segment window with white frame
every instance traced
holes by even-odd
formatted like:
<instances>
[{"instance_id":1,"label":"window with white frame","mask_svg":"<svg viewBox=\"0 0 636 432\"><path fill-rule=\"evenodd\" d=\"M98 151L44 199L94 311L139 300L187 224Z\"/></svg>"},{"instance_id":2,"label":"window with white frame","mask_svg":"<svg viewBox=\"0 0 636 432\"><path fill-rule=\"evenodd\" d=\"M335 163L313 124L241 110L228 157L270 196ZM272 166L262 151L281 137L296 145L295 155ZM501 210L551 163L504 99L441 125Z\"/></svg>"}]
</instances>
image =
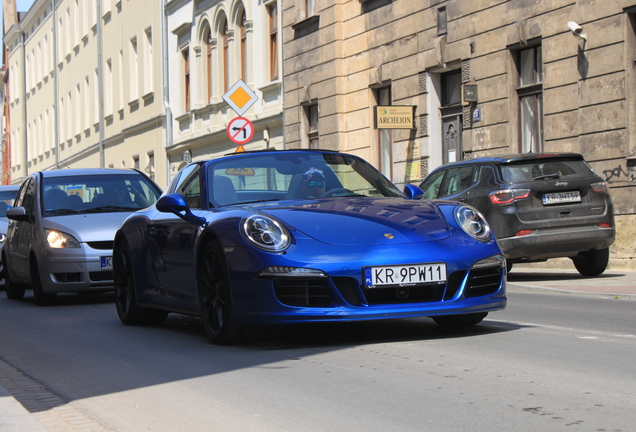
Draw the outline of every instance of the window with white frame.
<instances>
[{"instance_id":1,"label":"window with white frame","mask_svg":"<svg viewBox=\"0 0 636 432\"><path fill-rule=\"evenodd\" d=\"M129 100L134 101L138 99L139 66L138 51L138 42L136 36L130 39L129 52L130 75L129 78Z\"/></svg>"},{"instance_id":2,"label":"window with white frame","mask_svg":"<svg viewBox=\"0 0 636 432\"><path fill-rule=\"evenodd\" d=\"M268 5L269 31L269 55L270 77L271 82L277 79L279 75L278 58L278 15L277 2Z\"/></svg>"},{"instance_id":3,"label":"window with white frame","mask_svg":"<svg viewBox=\"0 0 636 432\"><path fill-rule=\"evenodd\" d=\"M229 87L230 62L229 55L229 32L227 19L224 17L221 22L221 26L222 48L222 57L223 79L223 91L224 93L228 91Z\"/></svg>"},{"instance_id":4,"label":"window with white frame","mask_svg":"<svg viewBox=\"0 0 636 432\"><path fill-rule=\"evenodd\" d=\"M154 181L155 179L155 168L154 153L150 152L152 153L148 153L148 165L147 165L145 170L149 177Z\"/></svg>"},{"instance_id":5,"label":"window with white frame","mask_svg":"<svg viewBox=\"0 0 636 432\"><path fill-rule=\"evenodd\" d=\"M534 153L543 151L543 110L542 73L542 49L541 45L535 45L521 49L516 52L516 61L518 69L519 80L517 90L519 102L520 135L521 153L535 152Z\"/></svg>"},{"instance_id":6,"label":"window with white frame","mask_svg":"<svg viewBox=\"0 0 636 432\"><path fill-rule=\"evenodd\" d=\"M86 76L84 81L84 92L83 96L84 100L84 117L83 130L89 129L90 125L90 85L89 76Z\"/></svg>"},{"instance_id":7,"label":"window with white frame","mask_svg":"<svg viewBox=\"0 0 636 432\"><path fill-rule=\"evenodd\" d=\"M306 126L306 133L308 144L308 148L313 149L319 148L319 121L318 102L313 102L315 103L308 104L304 106L304 110Z\"/></svg>"},{"instance_id":8,"label":"window with white frame","mask_svg":"<svg viewBox=\"0 0 636 432\"><path fill-rule=\"evenodd\" d=\"M93 124L95 125L99 123L99 114L100 116L99 107L99 100L100 100L99 96L98 73L98 69L95 69L93 75L93 101L94 105L93 110Z\"/></svg>"},{"instance_id":9,"label":"window with white frame","mask_svg":"<svg viewBox=\"0 0 636 432\"><path fill-rule=\"evenodd\" d=\"M243 10L239 16L240 43L240 78L244 81L248 80L247 76L248 66L248 43L246 23L246 17L245 10Z\"/></svg>"},{"instance_id":10,"label":"window with white frame","mask_svg":"<svg viewBox=\"0 0 636 432\"><path fill-rule=\"evenodd\" d=\"M143 76L144 80L144 94L147 94L153 91L153 80L154 76L153 59L153 41L152 28L150 27L144 30L145 35L144 40L144 72Z\"/></svg>"},{"instance_id":11,"label":"window with white frame","mask_svg":"<svg viewBox=\"0 0 636 432\"><path fill-rule=\"evenodd\" d=\"M184 102L184 112L189 112L191 100L190 99L190 72L189 51L189 47L185 47L181 52L182 53L183 67L183 80Z\"/></svg>"},{"instance_id":12,"label":"window with white frame","mask_svg":"<svg viewBox=\"0 0 636 432\"><path fill-rule=\"evenodd\" d=\"M202 42L205 49L204 58L205 63L203 69L205 76L205 93L206 97L205 104L208 104L210 102L212 95L212 50L211 31L209 25L205 25L207 26L203 32L203 38Z\"/></svg>"},{"instance_id":13,"label":"window with white frame","mask_svg":"<svg viewBox=\"0 0 636 432\"><path fill-rule=\"evenodd\" d=\"M305 10L305 15L307 18L313 16L315 13L315 0L304 0Z\"/></svg>"},{"instance_id":14,"label":"window with white frame","mask_svg":"<svg viewBox=\"0 0 636 432\"><path fill-rule=\"evenodd\" d=\"M125 101L124 94L124 84L125 80L124 67L124 57L123 50L119 50L118 73L118 110L120 111L124 110Z\"/></svg>"},{"instance_id":15,"label":"window with white frame","mask_svg":"<svg viewBox=\"0 0 636 432\"><path fill-rule=\"evenodd\" d=\"M113 114L113 78L112 61L110 58L106 60L106 66L105 71L103 95L104 99L104 114L106 117Z\"/></svg>"},{"instance_id":16,"label":"window with white frame","mask_svg":"<svg viewBox=\"0 0 636 432\"><path fill-rule=\"evenodd\" d=\"M76 95L74 103L75 103L75 129L74 131L75 135L80 135L83 124L84 109L82 109L81 96L82 96L81 89L81 85L79 82L76 86Z\"/></svg>"},{"instance_id":17,"label":"window with white frame","mask_svg":"<svg viewBox=\"0 0 636 432\"><path fill-rule=\"evenodd\" d=\"M378 129L378 157L380 170L384 175L392 180L392 133L391 129ZM392 105L391 88L390 86L386 86L375 89L376 104L380 106L387 106Z\"/></svg>"}]
</instances>

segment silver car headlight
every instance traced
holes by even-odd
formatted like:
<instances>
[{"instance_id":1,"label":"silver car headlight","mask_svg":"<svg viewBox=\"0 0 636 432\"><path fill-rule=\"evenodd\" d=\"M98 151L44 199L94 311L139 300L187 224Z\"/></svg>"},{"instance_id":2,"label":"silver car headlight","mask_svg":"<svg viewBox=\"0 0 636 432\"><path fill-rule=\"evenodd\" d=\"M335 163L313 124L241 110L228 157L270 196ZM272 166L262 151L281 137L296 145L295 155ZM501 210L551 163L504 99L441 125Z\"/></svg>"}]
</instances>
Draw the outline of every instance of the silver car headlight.
<instances>
[{"instance_id":1,"label":"silver car headlight","mask_svg":"<svg viewBox=\"0 0 636 432\"><path fill-rule=\"evenodd\" d=\"M291 237L287 229L280 223L268 217L261 215L253 215L244 219L241 224L242 233L245 239L252 245L259 249L269 252L281 252L288 248L291 242Z\"/></svg>"},{"instance_id":2,"label":"silver car headlight","mask_svg":"<svg viewBox=\"0 0 636 432\"><path fill-rule=\"evenodd\" d=\"M492 237L490 227L481 213L472 207L464 206L457 206L455 212L455 218L460 227L470 236L480 241L484 242L489 241Z\"/></svg>"},{"instance_id":3,"label":"silver car headlight","mask_svg":"<svg viewBox=\"0 0 636 432\"><path fill-rule=\"evenodd\" d=\"M0 234L0 243L4 243L5 242L7 237L6 236L5 234Z\"/></svg>"},{"instance_id":4,"label":"silver car headlight","mask_svg":"<svg viewBox=\"0 0 636 432\"><path fill-rule=\"evenodd\" d=\"M55 248L80 248L80 244L72 235L55 230L45 229L45 233L46 239L50 247Z\"/></svg>"}]
</instances>

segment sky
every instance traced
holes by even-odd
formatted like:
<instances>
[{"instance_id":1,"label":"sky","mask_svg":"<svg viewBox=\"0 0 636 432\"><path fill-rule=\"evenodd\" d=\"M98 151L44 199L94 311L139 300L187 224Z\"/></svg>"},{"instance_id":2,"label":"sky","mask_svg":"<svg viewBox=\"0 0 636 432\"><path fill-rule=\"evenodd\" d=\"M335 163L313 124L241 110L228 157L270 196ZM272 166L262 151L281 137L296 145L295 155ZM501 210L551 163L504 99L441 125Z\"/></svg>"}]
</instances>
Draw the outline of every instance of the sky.
<instances>
[{"instance_id":1,"label":"sky","mask_svg":"<svg viewBox=\"0 0 636 432\"><path fill-rule=\"evenodd\" d=\"M24 12L28 11L30 7L31 7L35 0L16 0L17 11L20 12ZM3 18L2 14L4 9L0 7L0 29L2 28ZM3 35L0 35L0 39L1 39ZM1 29L0 33L2 33Z\"/></svg>"}]
</instances>

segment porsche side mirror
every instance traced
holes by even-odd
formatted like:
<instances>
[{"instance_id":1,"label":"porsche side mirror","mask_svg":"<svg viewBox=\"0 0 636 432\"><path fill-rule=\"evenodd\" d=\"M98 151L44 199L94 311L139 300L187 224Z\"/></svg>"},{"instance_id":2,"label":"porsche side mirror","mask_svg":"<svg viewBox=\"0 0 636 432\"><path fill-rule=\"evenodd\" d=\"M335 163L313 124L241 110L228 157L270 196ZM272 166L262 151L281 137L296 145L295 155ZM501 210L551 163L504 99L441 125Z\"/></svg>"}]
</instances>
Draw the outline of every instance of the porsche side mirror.
<instances>
[{"instance_id":1,"label":"porsche side mirror","mask_svg":"<svg viewBox=\"0 0 636 432\"><path fill-rule=\"evenodd\" d=\"M161 197L156 203L156 207L158 211L168 213L180 214L183 212L187 213L191 213L189 208L182 195L176 193L172 193Z\"/></svg>"},{"instance_id":2,"label":"porsche side mirror","mask_svg":"<svg viewBox=\"0 0 636 432\"><path fill-rule=\"evenodd\" d=\"M161 197L157 202L156 207L158 211L166 213L172 213L189 222L201 226L207 224L204 219L194 215L191 211L182 195L175 193L171 193Z\"/></svg>"},{"instance_id":3,"label":"porsche side mirror","mask_svg":"<svg viewBox=\"0 0 636 432\"><path fill-rule=\"evenodd\" d=\"M419 187L414 185L408 184L404 186L404 194L407 199L422 199L424 194L423 190Z\"/></svg>"}]
</instances>

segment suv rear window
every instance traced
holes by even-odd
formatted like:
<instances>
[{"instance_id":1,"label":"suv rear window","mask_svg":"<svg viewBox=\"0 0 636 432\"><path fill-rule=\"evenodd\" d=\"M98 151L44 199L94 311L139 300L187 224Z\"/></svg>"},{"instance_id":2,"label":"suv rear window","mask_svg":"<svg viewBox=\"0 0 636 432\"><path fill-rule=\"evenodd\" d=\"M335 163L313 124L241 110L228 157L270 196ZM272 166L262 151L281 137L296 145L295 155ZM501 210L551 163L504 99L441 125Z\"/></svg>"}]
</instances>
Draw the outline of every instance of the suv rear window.
<instances>
[{"instance_id":1,"label":"suv rear window","mask_svg":"<svg viewBox=\"0 0 636 432\"><path fill-rule=\"evenodd\" d=\"M547 160L545 161L537 161L516 163L501 165L501 173L505 182L524 182L534 180L538 180L558 178L569 178L588 177L596 175L586 162L582 160Z\"/></svg>"}]
</instances>

